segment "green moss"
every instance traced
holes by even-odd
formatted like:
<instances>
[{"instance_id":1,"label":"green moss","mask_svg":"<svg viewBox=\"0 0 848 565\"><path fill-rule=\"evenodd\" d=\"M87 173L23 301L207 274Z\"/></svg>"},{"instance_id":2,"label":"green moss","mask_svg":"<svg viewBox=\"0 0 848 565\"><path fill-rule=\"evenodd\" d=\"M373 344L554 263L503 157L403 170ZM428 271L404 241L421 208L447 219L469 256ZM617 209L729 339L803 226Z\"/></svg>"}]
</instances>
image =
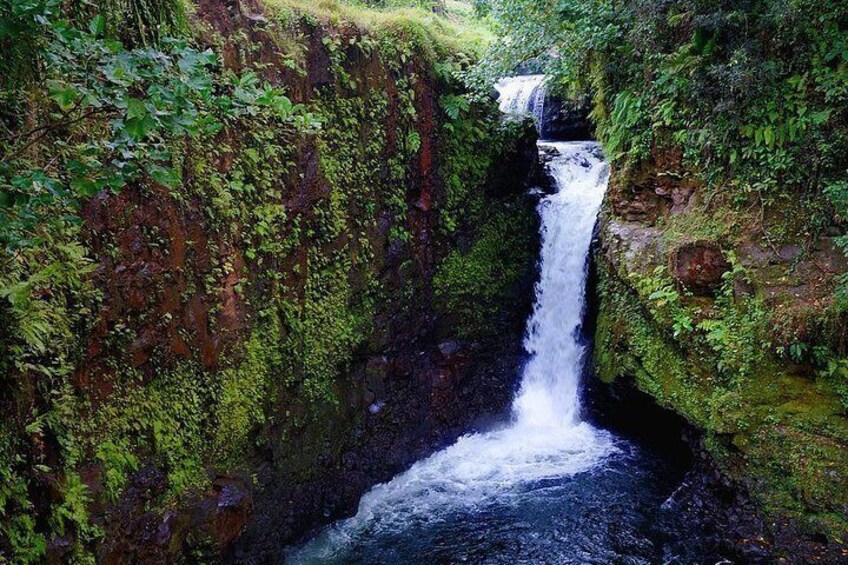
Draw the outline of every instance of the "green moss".
<instances>
[{"instance_id":1,"label":"green moss","mask_svg":"<svg viewBox=\"0 0 848 565\"><path fill-rule=\"evenodd\" d=\"M439 267L434 282L434 286L440 309L456 320L458 332L465 337L484 336L500 330L495 323L514 290L515 286L527 273L535 258L533 254L533 219L517 210L502 211L498 210L490 213L478 227L478 237L474 244L466 251L457 250L452 252Z\"/></svg>"},{"instance_id":2,"label":"green moss","mask_svg":"<svg viewBox=\"0 0 848 565\"><path fill-rule=\"evenodd\" d=\"M239 107L213 127L161 140L174 174L164 186L139 177L114 228L84 238L73 205L54 203L47 222L34 226L36 241L0 268L2 375L0 434L0 558L38 561L50 537L63 532L73 535L75 560L88 561L103 533L91 511L120 498L136 470L151 464L167 476L167 491L148 506L151 512L171 507L208 488L210 470L231 470L246 463L267 425L283 438L273 447L280 472L302 481L318 471L312 463L320 453L340 454L357 417L346 403L353 386L344 375L374 332L374 316L388 308L404 310L429 297L431 280L422 274L414 253L431 253L441 264L440 286L459 315L470 311L476 327L484 326L522 270L532 266L532 215L525 207L484 196L484 181L511 134L497 129L492 107L474 107L464 99L453 73L475 56L477 36L459 34L457 24L417 10L371 13L343 6L286 2L268 9L274 20L261 30L281 52L282 64L302 75L308 46L302 30L319 24L330 59L333 82L317 89L310 101L281 119L277 109L267 106ZM164 268L165 274L144 288L143 307L114 310L124 314L97 327L106 333L89 388L73 378L85 354L90 328L115 306L100 303L98 261L110 268L130 260L122 228L150 208L138 227L145 260ZM175 338L192 346L194 326L222 344L210 369L193 350L183 359L163 345L139 369L126 351L143 328L176 332ZM438 227L438 241L415 241L423 228L415 222L424 182L435 206L427 221ZM30 489L38 488L52 479L59 495L49 508L33 508ZM210 79L226 91L236 82L250 92L251 73L236 77L216 67ZM189 301L201 301L208 314L205 328L184 319ZM390 247L402 256L390 289L384 281ZM240 33L235 37L244 66L257 49ZM430 106L431 96L463 109L460 117ZM165 316L157 309L175 287L179 293ZM198 105L202 122L221 109ZM420 162L433 162L430 178L422 179ZM198 225L170 229L171 217ZM201 241L171 241L175 237L199 233ZM469 251L454 254L460 232ZM45 443L50 441L53 468L46 467ZM105 128L92 123L86 135L96 135ZM38 411L30 411L32 397L39 398ZM186 257L170 265L180 248Z\"/></svg>"},{"instance_id":3,"label":"green moss","mask_svg":"<svg viewBox=\"0 0 848 565\"><path fill-rule=\"evenodd\" d=\"M536 260L537 217L530 206L511 197L497 202L478 189L492 182L490 176L498 158L515 153L515 145L526 141L527 131L521 123L481 122L479 116L468 113L468 107L444 97L440 104L455 117L445 125L444 158L440 171L445 183L445 192L439 210L439 230L447 235L468 231L476 237L471 245L453 250L439 265L434 281L434 289L441 311L451 317L461 335L468 337L480 337L499 332L498 325L494 321L499 319L504 308L513 299L516 285L531 272Z\"/></svg>"},{"instance_id":4,"label":"green moss","mask_svg":"<svg viewBox=\"0 0 848 565\"><path fill-rule=\"evenodd\" d=\"M838 398L828 389L812 386L809 379L788 373L764 351L757 362L741 373L734 367L732 379L722 378L722 372L735 365L724 360L753 355L739 343L753 340L763 322L745 317L745 305L719 301L713 316L727 325L730 338L718 340L702 340L703 322L682 340L664 328L669 326L648 297L638 293L601 264L601 305L596 337L596 360L599 376L607 382L620 378L633 378L636 386L656 399L661 404L677 412L706 434L705 446L723 470L746 486L773 523L783 523L790 518L811 532L820 532L835 540L843 539L848 523L842 513L848 500L848 452L845 442L848 437L848 424Z\"/></svg>"}]
</instances>

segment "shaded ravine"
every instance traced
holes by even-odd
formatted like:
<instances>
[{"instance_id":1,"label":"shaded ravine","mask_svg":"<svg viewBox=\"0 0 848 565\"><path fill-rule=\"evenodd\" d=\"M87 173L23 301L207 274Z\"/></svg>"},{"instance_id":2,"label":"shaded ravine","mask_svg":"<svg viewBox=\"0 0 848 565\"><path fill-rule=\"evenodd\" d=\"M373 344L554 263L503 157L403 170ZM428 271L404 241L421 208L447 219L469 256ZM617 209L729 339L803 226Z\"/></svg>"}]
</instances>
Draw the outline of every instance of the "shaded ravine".
<instances>
[{"instance_id":1,"label":"shaded ravine","mask_svg":"<svg viewBox=\"0 0 848 565\"><path fill-rule=\"evenodd\" d=\"M598 145L592 142L540 142L556 190L539 203L542 245L534 311L527 324L525 347L529 355L507 425L491 431L464 436L451 446L419 462L389 482L375 487L361 499L357 515L328 527L304 545L286 552L287 563L410 563L433 562L516 563L607 563L693 562L707 553L677 518L670 497L685 470L673 462L595 428L582 417L579 391L587 347L582 331L589 252L594 227L610 173ZM502 109L509 112L533 111L543 84L543 76L500 82Z\"/></svg>"}]
</instances>

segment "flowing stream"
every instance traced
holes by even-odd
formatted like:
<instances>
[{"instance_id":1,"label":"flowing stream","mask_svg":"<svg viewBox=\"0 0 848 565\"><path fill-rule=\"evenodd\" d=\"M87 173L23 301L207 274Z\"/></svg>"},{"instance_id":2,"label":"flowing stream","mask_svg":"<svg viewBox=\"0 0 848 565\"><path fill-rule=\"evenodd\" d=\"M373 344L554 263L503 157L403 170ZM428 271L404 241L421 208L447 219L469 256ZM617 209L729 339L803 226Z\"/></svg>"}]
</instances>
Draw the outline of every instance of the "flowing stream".
<instances>
[{"instance_id":1,"label":"flowing stream","mask_svg":"<svg viewBox=\"0 0 848 565\"><path fill-rule=\"evenodd\" d=\"M528 355L509 423L500 429L464 436L451 446L419 462L389 482L375 487L361 499L357 515L328 527L304 545L286 553L287 563L610 563L672 563L682 551L675 543L677 526L662 505L681 477L672 464L592 426L582 418L579 390L588 348L582 334L589 251L594 227L609 177L609 169L596 142L540 142L540 149L549 157L548 170L555 183L555 192L542 198L539 204L542 244L534 311L527 323L525 345ZM532 76L500 81L501 110L539 115L545 77Z\"/></svg>"}]
</instances>

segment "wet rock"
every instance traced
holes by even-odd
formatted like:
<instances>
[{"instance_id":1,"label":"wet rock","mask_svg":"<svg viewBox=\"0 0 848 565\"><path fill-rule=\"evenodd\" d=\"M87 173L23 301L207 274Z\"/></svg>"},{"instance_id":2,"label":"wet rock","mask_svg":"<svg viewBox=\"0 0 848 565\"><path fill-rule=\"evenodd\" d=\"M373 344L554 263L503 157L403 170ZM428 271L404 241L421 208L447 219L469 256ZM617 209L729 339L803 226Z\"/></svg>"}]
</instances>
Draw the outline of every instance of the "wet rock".
<instances>
[{"instance_id":1,"label":"wet rock","mask_svg":"<svg viewBox=\"0 0 848 565\"><path fill-rule=\"evenodd\" d=\"M381 356L370 359L366 365L365 371L366 391L365 400L367 404L372 404L374 401L383 397L385 393L385 382L389 374L391 366L387 356Z\"/></svg>"},{"instance_id":2,"label":"wet rock","mask_svg":"<svg viewBox=\"0 0 848 565\"><path fill-rule=\"evenodd\" d=\"M49 565L65 563L72 546L72 537L68 535L66 536L53 538L47 545L47 549L46 560Z\"/></svg>"},{"instance_id":3,"label":"wet rock","mask_svg":"<svg viewBox=\"0 0 848 565\"><path fill-rule=\"evenodd\" d=\"M782 261L791 261L798 257L802 252L802 247L795 245L782 245L778 251L778 255Z\"/></svg>"},{"instance_id":4,"label":"wet rock","mask_svg":"<svg viewBox=\"0 0 848 565\"><path fill-rule=\"evenodd\" d=\"M491 195L497 197L504 197L519 194L525 190L526 184L532 170L538 166L538 149L536 143L538 136L534 122L530 118L514 126L521 129L521 134L513 137L514 141L513 145L505 149L502 160L496 165L496 169L491 178L491 182L487 186L487 192Z\"/></svg>"},{"instance_id":5,"label":"wet rock","mask_svg":"<svg viewBox=\"0 0 848 565\"><path fill-rule=\"evenodd\" d=\"M628 273L634 273L649 274L663 255L661 231L653 227L647 227L637 223L610 220L605 223L606 232L603 236L604 253L607 259L614 265Z\"/></svg>"},{"instance_id":6,"label":"wet rock","mask_svg":"<svg viewBox=\"0 0 848 565\"><path fill-rule=\"evenodd\" d=\"M589 119L589 113L591 109L591 101L587 99L579 101L566 101L554 96L546 96L544 101L542 122L540 134L541 139L564 141L577 141L594 139L594 129Z\"/></svg>"},{"instance_id":7,"label":"wet rock","mask_svg":"<svg viewBox=\"0 0 848 565\"><path fill-rule=\"evenodd\" d=\"M439 344L438 348L441 355L444 360L449 360L457 355L462 349L461 345L457 341L453 340L449 340Z\"/></svg>"},{"instance_id":8,"label":"wet rock","mask_svg":"<svg viewBox=\"0 0 848 565\"><path fill-rule=\"evenodd\" d=\"M249 519L252 511L253 503L253 497L246 485L239 481L229 481L222 485L217 501L214 523L215 540L219 547L225 547L238 537Z\"/></svg>"},{"instance_id":9,"label":"wet rock","mask_svg":"<svg viewBox=\"0 0 848 565\"><path fill-rule=\"evenodd\" d=\"M731 267L720 247L714 243L706 242L697 242L682 246L675 251L672 257L672 272L677 281L688 290L697 295L710 295L721 285L723 276Z\"/></svg>"}]
</instances>

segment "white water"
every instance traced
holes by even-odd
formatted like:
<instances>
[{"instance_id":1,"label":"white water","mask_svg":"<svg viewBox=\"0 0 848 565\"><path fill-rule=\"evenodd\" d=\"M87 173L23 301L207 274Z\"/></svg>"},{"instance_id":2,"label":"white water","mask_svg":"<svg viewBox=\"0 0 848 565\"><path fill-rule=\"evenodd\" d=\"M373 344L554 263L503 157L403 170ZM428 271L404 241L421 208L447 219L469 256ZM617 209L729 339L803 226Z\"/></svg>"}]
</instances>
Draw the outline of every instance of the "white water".
<instances>
[{"instance_id":1,"label":"white water","mask_svg":"<svg viewBox=\"0 0 848 565\"><path fill-rule=\"evenodd\" d=\"M536 304L528 325L525 348L532 357L525 368L519 393L514 403L518 428L570 429L580 425L579 380L584 364L585 346L580 342L579 333L583 318L588 255L594 227L609 176L609 167L600 158L600 150L596 143L582 142L563 143L542 143L557 152L549 165L549 171L556 182L557 192L541 201L539 208L542 224L542 245L540 263L540 280L536 287Z\"/></svg>"},{"instance_id":2,"label":"white water","mask_svg":"<svg viewBox=\"0 0 848 565\"><path fill-rule=\"evenodd\" d=\"M500 430L463 436L453 445L417 463L387 483L375 487L361 499L357 515L325 529L316 539L286 556L291 563L329 563L343 557L347 548L366 538L380 533L404 531L442 520L448 513L482 508L496 497L500 503L522 496L541 480L573 476L596 467L615 450L611 437L580 419L579 380L584 364L585 347L580 341L580 327L583 316L588 253L596 217L607 185L610 168L602 161L598 145L590 142L540 143L541 149L555 154L549 165L558 192L542 199L538 208L541 219L542 249L534 312L528 322L525 346L530 356L523 373L520 389L514 402L512 423ZM528 99L526 91L514 97ZM522 81L529 91L533 83Z\"/></svg>"},{"instance_id":3,"label":"white water","mask_svg":"<svg viewBox=\"0 0 848 565\"><path fill-rule=\"evenodd\" d=\"M545 75L524 75L502 79L496 84L496 89L499 93L499 107L502 112L513 115L526 114L534 115L539 125L543 117L545 96Z\"/></svg>"}]
</instances>

